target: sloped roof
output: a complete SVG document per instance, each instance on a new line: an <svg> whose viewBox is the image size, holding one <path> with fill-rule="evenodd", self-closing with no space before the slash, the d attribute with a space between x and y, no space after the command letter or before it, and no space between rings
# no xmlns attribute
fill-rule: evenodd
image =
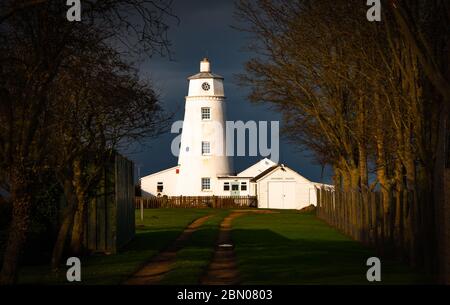
<svg viewBox="0 0 450 305"><path fill-rule="evenodd" d="M287 166L281 164L277 164L269 168L252 179L251 178L251 182L257 182L268 175L280 168L284 170L284 171L288 170L292 172L296 175L300 177L308 183L311 183L316 184L300 174L296 171L292 169Z"/></svg>
<svg viewBox="0 0 450 305"><path fill-rule="evenodd" d="M277 164L277 165L272 166L267 169L256 176L252 179L251 180L252 182L256 182L261 178L265 176L280 167L282 167L281 166Z"/></svg>
<svg viewBox="0 0 450 305"><path fill-rule="evenodd" d="M166 169L162 170L158 172L153 173L142 177L139 179L141 180L151 177L155 175L161 174L161 173L169 171L175 169L179 168L179 165Z"/></svg>
<svg viewBox="0 0 450 305"><path fill-rule="evenodd" d="M233 175L217 175L217 178L220 179L250 179L254 177L248 177Z"/></svg>
<svg viewBox="0 0 450 305"><path fill-rule="evenodd" d="M277 164L271 160L267 158L265 158L260 160L254 164L241 171L236 175L241 176L245 173L247 175L249 175L248 172L258 172L249 176L254 177L260 174L261 173L272 166L274 166ZM260 167L262 167L267 167L264 169Z"/></svg>
<svg viewBox="0 0 450 305"><path fill-rule="evenodd" d="M188 77L188 80L199 79L213 78L214 79L225 79L222 76L208 72L201 72L192 76Z"/></svg>

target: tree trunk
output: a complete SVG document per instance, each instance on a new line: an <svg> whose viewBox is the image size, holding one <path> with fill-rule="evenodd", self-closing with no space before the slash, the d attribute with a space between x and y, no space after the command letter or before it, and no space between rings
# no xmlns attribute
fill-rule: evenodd
<svg viewBox="0 0 450 305"><path fill-rule="evenodd" d="M357 129L359 129L358 136L358 158L359 178L359 186L361 191L365 192L368 188L367 150L367 137L366 132L368 122L367 121L367 109L365 101L363 92L359 92L360 96L357 103Z"/></svg>
<svg viewBox="0 0 450 305"><path fill-rule="evenodd" d="M67 203L67 205L64 210L61 224L56 241L55 242L53 250L51 264L52 270L57 270L60 264L66 241L68 234L73 223L75 207L76 203L72 182L69 178L64 183L64 192Z"/></svg>
<svg viewBox="0 0 450 305"><path fill-rule="evenodd" d="M352 167L350 171L350 179L351 187L352 191L357 191L359 190L360 182L360 172L358 167Z"/></svg>
<svg viewBox="0 0 450 305"><path fill-rule="evenodd" d="M337 166L333 166L333 182L335 186L336 190L342 190L342 176L340 170Z"/></svg>
<svg viewBox="0 0 450 305"><path fill-rule="evenodd" d="M367 150L365 146L365 142L364 144L359 145L359 168L360 174L359 172L360 180L360 186L362 191L366 192L368 189L368 178L367 157Z"/></svg>
<svg viewBox="0 0 450 305"><path fill-rule="evenodd" d="M13 284L16 282L18 274L18 266L26 240L30 222L30 210L32 201L32 197L30 193L31 181L30 177L24 170L18 169L13 169L11 180L12 190L11 194L13 207L12 218L9 230L8 238L4 255L2 269L0 275L0 285Z"/></svg>
<svg viewBox="0 0 450 305"><path fill-rule="evenodd" d="M73 225L70 246L70 250L72 255L78 255L82 254L82 242L84 230L85 208L84 210L85 204L85 196L77 193L77 208L73 220Z"/></svg>
<svg viewBox="0 0 450 305"><path fill-rule="evenodd" d="M429 224L431 233L436 233L436 239L432 239L429 244L434 251L430 253L430 257L426 258L432 263L432 271L436 271L439 270L439 281L443 283L448 275L449 270L445 270L446 263L444 254L446 249L441 246L447 244L444 240L446 237L443 229L445 228L444 224L449 220L445 218L445 199L444 194L445 184L444 180L445 168L445 154L446 150L445 146L446 142L447 122L449 118L448 107L444 102L439 118L438 134L433 182L433 197L434 201L432 205L431 216L433 223ZM433 254L435 254L438 258L436 266Z"/></svg>
<svg viewBox="0 0 450 305"><path fill-rule="evenodd" d="M351 191L352 186L351 185L351 180L350 173L347 171L341 171L342 183L342 187L344 192L348 192Z"/></svg>
<svg viewBox="0 0 450 305"><path fill-rule="evenodd" d="M398 243L402 238L401 234L402 228L402 222L407 215L404 212L404 208L405 206L403 200L403 193L407 191L405 187L403 176L404 176L404 167L402 162L400 159L396 159L394 163L394 178L395 182L394 191L394 195L392 199L392 204L393 206L392 213L394 213L393 225L390 229L391 237L394 241L395 239Z"/></svg>
<svg viewBox="0 0 450 305"><path fill-rule="evenodd" d="M84 225L85 215L86 193L82 178L83 172L80 161L74 161L74 179L73 184L76 196L77 205L73 222L72 234L71 238L70 247L71 253L74 255L80 255L82 252L82 244Z"/></svg>

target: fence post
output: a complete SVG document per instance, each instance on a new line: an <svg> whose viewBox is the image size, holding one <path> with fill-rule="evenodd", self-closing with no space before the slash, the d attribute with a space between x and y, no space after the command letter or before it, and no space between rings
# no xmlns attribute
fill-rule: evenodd
<svg viewBox="0 0 450 305"><path fill-rule="evenodd" d="M139 199L140 205L140 216L142 223L144 219L144 205L143 198L141 198Z"/></svg>
<svg viewBox="0 0 450 305"><path fill-rule="evenodd" d="M316 214L320 219L321 217L321 202L320 191L317 187L316 189L316 193L317 203L317 210Z"/></svg>

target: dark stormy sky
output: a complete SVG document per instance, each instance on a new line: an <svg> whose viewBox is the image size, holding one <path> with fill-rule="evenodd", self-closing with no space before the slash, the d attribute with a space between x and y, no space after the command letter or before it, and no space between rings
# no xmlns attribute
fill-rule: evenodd
<svg viewBox="0 0 450 305"><path fill-rule="evenodd" d="M207 55L211 62L213 72L225 77L225 91L227 107L227 119L235 121L240 120L245 122L249 120L259 121L264 120L268 121L279 120L283 124L281 116L267 106L250 103L246 98L248 90L238 85L235 75L243 71L245 61L253 55L243 50L248 40L248 35L234 29L230 26L237 23L233 17L234 5L233 0L174 0L173 7L173 13L181 19L178 26L176 20L170 20L169 38L171 42L172 59L156 57L146 60L139 67L143 77L150 79L160 95L163 106L169 111L175 113L175 120L182 120L184 112L184 98L187 94L188 84L187 77L197 73L199 69L199 61ZM177 158L171 155L170 143L176 135L169 132L156 139L148 139L144 144L132 148L126 155L136 163L136 176L140 167L140 177L177 165ZM330 182L330 172L326 170L322 178L321 168L314 161L309 152L302 151L288 142L280 133L280 162L292 168L307 178L317 182ZM238 172L258 161L261 157L234 157L234 169Z"/></svg>

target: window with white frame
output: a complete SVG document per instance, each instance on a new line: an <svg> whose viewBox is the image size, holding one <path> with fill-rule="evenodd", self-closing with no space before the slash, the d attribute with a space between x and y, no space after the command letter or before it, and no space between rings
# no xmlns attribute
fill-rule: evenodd
<svg viewBox="0 0 450 305"><path fill-rule="evenodd" d="M247 182L241 182L241 191L247 191Z"/></svg>
<svg viewBox="0 0 450 305"><path fill-rule="evenodd" d="M225 191L229 191L230 189L230 183L228 182L224 182L224 186L223 190Z"/></svg>
<svg viewBox="0 0 450 305"><path fill-rule="evenodd" d="M210 142L203 141L202 144L202 155L209 155L211 152Z"/></svg>
<svg viewBox="0 0 450 305"><path fill-rule="evenodd" d="M208 107L202 107L201 110L201 114L202 120L210 120L211 118L210 108Z"/></svg>
<svg viewBox="0 0 450 305"><path fill-rule="evenodd" d="M207 191L211 190L211 183L210 178L202 178L201 181L202 191Z"/></svg>

